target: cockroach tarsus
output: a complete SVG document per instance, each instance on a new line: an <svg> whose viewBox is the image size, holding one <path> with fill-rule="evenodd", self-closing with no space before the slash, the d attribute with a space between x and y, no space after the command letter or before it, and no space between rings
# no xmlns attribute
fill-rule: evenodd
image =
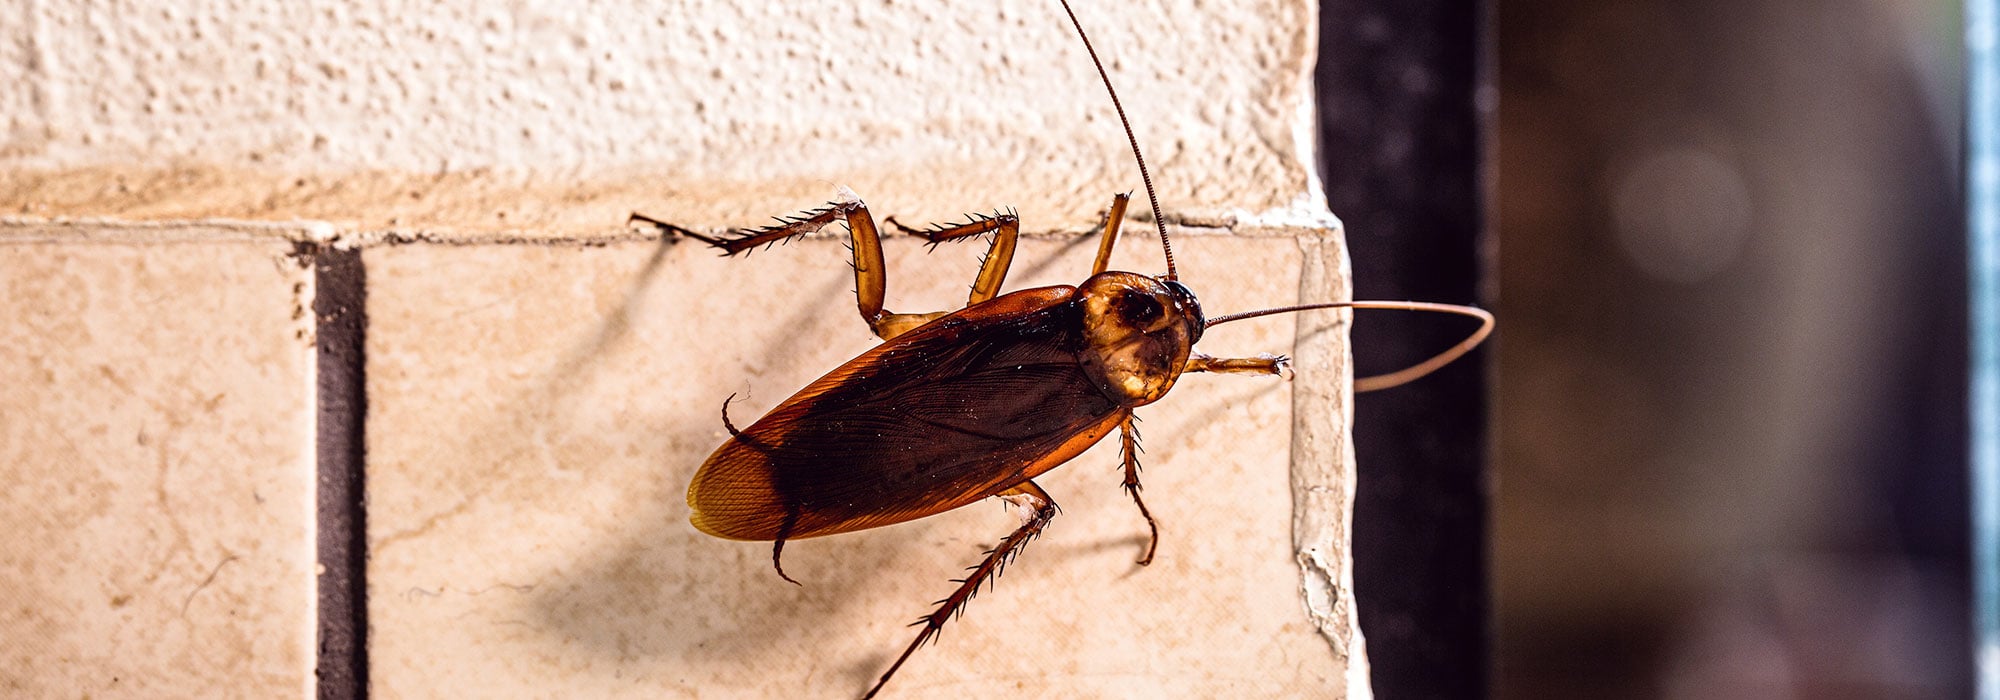
<svg viewBox="0 0 2000 700"><path fill-rule="evenodd" d="M670 236L700 241L732 256L844 223L850 236L858 312L882 343L825 374L745 428L728 419L729 396L720 413L730 437L702 464L687 490L692 524L707 534L730 539L772 542L773 569L787 582L780 558L786 541L873 528L933 515L994 496L1020 508L1022 522L976 563L932 612L913 624L923 629L866 694L871 698L1053 519L1060 508L1033 478L1068 461L1117 430L1124 473L1122 485L1148 525L1149 541L1137 564L1150 564L1159 544L1159 525L1140 496L1140 440L1133 409L1157 401L1187 372L1287 375L1287 357L1215 358L1192 350L1210 326L1268 315L1318 309L1354 308L1438 311L1479 318L1481 327L1458 345L1408 369L1355 381L1355 391L1380 389L1414 380L1471 350L1493 327L1492 315L1476 308L1418 302L1335 302L1306 304L1205 318L1193 292L1180 282L1149 172L1109 77L1067 1L1062 2L1117 110L1148 192L1168 271L1158 276L1107 270L1130 194L1116 194L1102 224L1092 273L1083 283L999 293L1014 256L1020 223L1013 211L969 216L961 223L912 228L886 218L898 231L936 244L990 235L989 247L963 308L952 312L898 313L885 309L886 273L878 228L864 201L844 189L837 201L760 227L711 236L636 213L630 218Z"/></svg>

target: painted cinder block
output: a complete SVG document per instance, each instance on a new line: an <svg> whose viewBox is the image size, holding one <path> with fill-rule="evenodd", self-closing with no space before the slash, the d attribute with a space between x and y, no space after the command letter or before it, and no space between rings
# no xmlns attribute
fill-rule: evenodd
<svg viewBox="0 0 2000 700"><path fill-rule="evenodd" d="M0 694L12 697L303 697L312 691L314 615L311 274L282 239L96 244L26 242L60 232L33 226L0 227L0 480L0 626ZM181 231L190 239L244 237L236 231Z"/></svg>

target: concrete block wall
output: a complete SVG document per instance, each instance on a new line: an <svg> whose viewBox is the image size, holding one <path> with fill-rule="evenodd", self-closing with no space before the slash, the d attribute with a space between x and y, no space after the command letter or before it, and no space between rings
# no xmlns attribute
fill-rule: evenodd
<svg viewBox="0 0 2000 700"><path fill-rule="evenodd" d="M710 539L689 527L683 493L694 468L722 439L721 400L744 422L874 341L855 315L842 237L830 234L735 260L622 223L636 209L703 231L745 226L822 203L846 185L883 215L914 223L1015 206L1027 231L1007 289L1081 281L1096 243L1088 234L1113 194L1140 187L1114 113L1058 4L1010 0L992 4L513 3L474 9L370 3L317 7L229 1L195 9L20 1L1 8L0 105L7 116L0 148L0 472L7 476L0 563L0 688L32 695L287 697L360 681L378 697L791 695L860 692L910 638L905 627L1014 522L996 504L786 548L793 587L771 574L767 546ZM1120 490L1116 445L1102 445L1043 479L1064 515L889 688L905 697L1000 688L1046 696L1369 696L1345 546L1352 486L1344 321L1328 312L1220 327L1201 344L1210 355L1293 354L1295 380L1191 375L1143 417L1147 495L1163 529L1159 561L1136 568L1145 525ZM1211 315L1346 295L1345 251L1311 169L1312 3L1290 0L1079 6L1150 154L1183 275ZM937 248L889 237L889 307L913 312L958 306L984 246ZM1141 197L1113 267L1159 272ZM346 435L328 415L363 421Z"/></svg>

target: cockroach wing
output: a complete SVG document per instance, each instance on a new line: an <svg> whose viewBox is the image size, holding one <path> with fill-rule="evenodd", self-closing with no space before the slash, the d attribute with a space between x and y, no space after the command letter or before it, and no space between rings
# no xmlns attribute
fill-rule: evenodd
<svg viewBox="0 0 2000 700"><path fill-rule="evenodd" d="M1114 430L1129 411L1096 388L1079 363L1081 310L1075 287L1060 286L1019 291L967 308L887 341L819 378L719 447L698 471L687 493L695 527L714 536L746 540L794 539L866 529L923 517L986 498L1067 461Z"/></svg>

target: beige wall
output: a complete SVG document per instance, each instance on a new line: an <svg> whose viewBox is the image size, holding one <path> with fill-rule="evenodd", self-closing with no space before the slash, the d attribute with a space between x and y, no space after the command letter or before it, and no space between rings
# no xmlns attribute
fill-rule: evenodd
<svg viewBox="0 0 2000 700"><path fill-rule="evenodd" d="M0 687L44 695L305 695L314 685L313 270L292 254L296 240L359 249L367 269L368 533L373 689L384 697L858 692L908 639L906 627L1012 520L992 505L869 533L796 543L786 551L798 589L770 574L766 546L713 540L690 529L681 495L693 469L721 439L721 398L745 421L873 341L855 315L839 239L824 237L734 260L622 225L633 209L706 230L754 224L855 189L882 215L916 223L1017 206L1028 232L1008 287L1078 282L1089 267L1088 229L1114 193L1139 188L1108 100L1054 3L529 4L468 10L380 3L317 8L233 1L192 9L16 0L1 6L0 277L10 309L0 316L0 471L15 485L2 497ZM1347 577L1346 332L1313 333L1283 317L1219 329L1201 347L1211 354L1289 353L1300 359L1297 380L1192 375L1145 417L1147 493L1164 530L1159 562L1133 567L1145 526L1117 488L1116 449L1096 449L1042 481L1066 510L1005 577L890 686L906 696L1005 686L1043 695L1368 695ZM1152 159L1184 276L1213 314L1345 295L1345 256L1311 170L1311 2L1080 6ZM982 245L925 250L911 238L889 240L891 309L931 311L960 303ZM1160 262L1138 205L1115 267L1157 273Z"/></svg>

